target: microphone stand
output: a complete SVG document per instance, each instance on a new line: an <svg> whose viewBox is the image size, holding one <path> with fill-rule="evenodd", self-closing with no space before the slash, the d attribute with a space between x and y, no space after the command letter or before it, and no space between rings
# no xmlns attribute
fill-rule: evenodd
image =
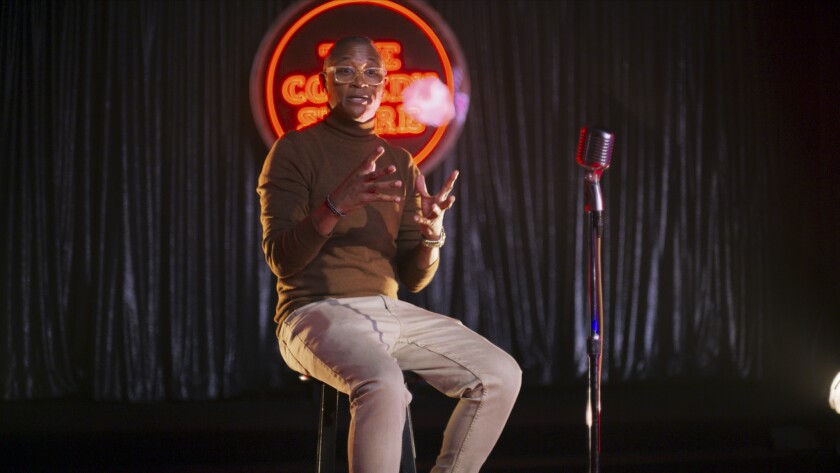
<svg viewBox="0 0 840 473"><path fill-rule="evenodd" d="M601 322L603 299L601 264L601 239L603 231L603 202L599 183L602 170L588 170L585 175L585 193L584 197L585 209L589 216L588 279L588 307L591 318L590 334L587 345L589 360L589 381L587 411L587 423L589 430L589 473L598 473L600 469L601 442L600 438L601 402L600 396L602 351Z"/></svg>

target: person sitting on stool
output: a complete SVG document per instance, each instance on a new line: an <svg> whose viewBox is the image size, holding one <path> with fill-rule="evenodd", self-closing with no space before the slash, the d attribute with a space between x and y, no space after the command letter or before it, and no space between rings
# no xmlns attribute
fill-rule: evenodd
<svg viewBox="0 0 840 473"><path fill-rule="evenodd" d="M399 471L402 431L410 395L404 384L403 371L411 371L445 395L459 400L444 432L442 447L432 472L478 472L498 440L520 390L521 370L513 357L455 319L428 311L397 299L398 281L414 293L424 288L434 276L445 239L443 216L456 200L451 194L458 172L453 172L439 193L431 195L409 152L391 145L374 132L374 118L382 98L386 75L381 55L368 37L350 37L337 41L326 58L319 79L328 96L329 112L324 120L303 130L286 132L270 149L259 178L263 247L268 265L277 277L277 334L281 356L292 370L316 378L349 396L351 419L348 443L349 466L352 473L386 473Z"/></svg>

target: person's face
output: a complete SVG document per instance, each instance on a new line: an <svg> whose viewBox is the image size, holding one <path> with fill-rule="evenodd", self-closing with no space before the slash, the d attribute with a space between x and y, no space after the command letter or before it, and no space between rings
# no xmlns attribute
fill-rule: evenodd
<svg viewBox="0 0 840 473"><path fill-rule="evenodd" d="M327 92L329 104L333 112L358 122L365 122L373 118L381 102L385 82L378 85L368 85L362 76L362 71L370 67L383 68L382 57L373 46L365 42L353 42L345 45L334 52L325 64L325 72L321 73L320 79L322 85ZM336 81L334 70L327 70L331 66L348 66L353 67L358 71L354 79L347 83L340 83Z"/></svg>

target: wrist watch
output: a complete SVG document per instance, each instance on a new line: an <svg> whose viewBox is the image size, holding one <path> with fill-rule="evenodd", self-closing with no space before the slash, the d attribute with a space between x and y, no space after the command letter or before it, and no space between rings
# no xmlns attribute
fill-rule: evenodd
<svg viewBox="0 0 840 473"><path fill-rule="evenodd" d="M424 237L423 236L421 241L424 246L431 248L439 248L443 247L446 239L446 235L444 230L445 229L441 228L440 238L436 240L429 240Z"/></svg>

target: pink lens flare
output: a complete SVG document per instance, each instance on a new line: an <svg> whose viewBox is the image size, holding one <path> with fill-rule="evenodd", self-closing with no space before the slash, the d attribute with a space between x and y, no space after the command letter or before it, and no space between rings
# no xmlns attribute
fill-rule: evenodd
<svg viewBox="0 0 840 473"><path fill-rule="evenodd" d="M444 125L455 116L455 107L452 96L447 86L436 77L426 77L412 82L403 92L403 98L405 110L410 116L424 125L438 127Z"/></svg>

